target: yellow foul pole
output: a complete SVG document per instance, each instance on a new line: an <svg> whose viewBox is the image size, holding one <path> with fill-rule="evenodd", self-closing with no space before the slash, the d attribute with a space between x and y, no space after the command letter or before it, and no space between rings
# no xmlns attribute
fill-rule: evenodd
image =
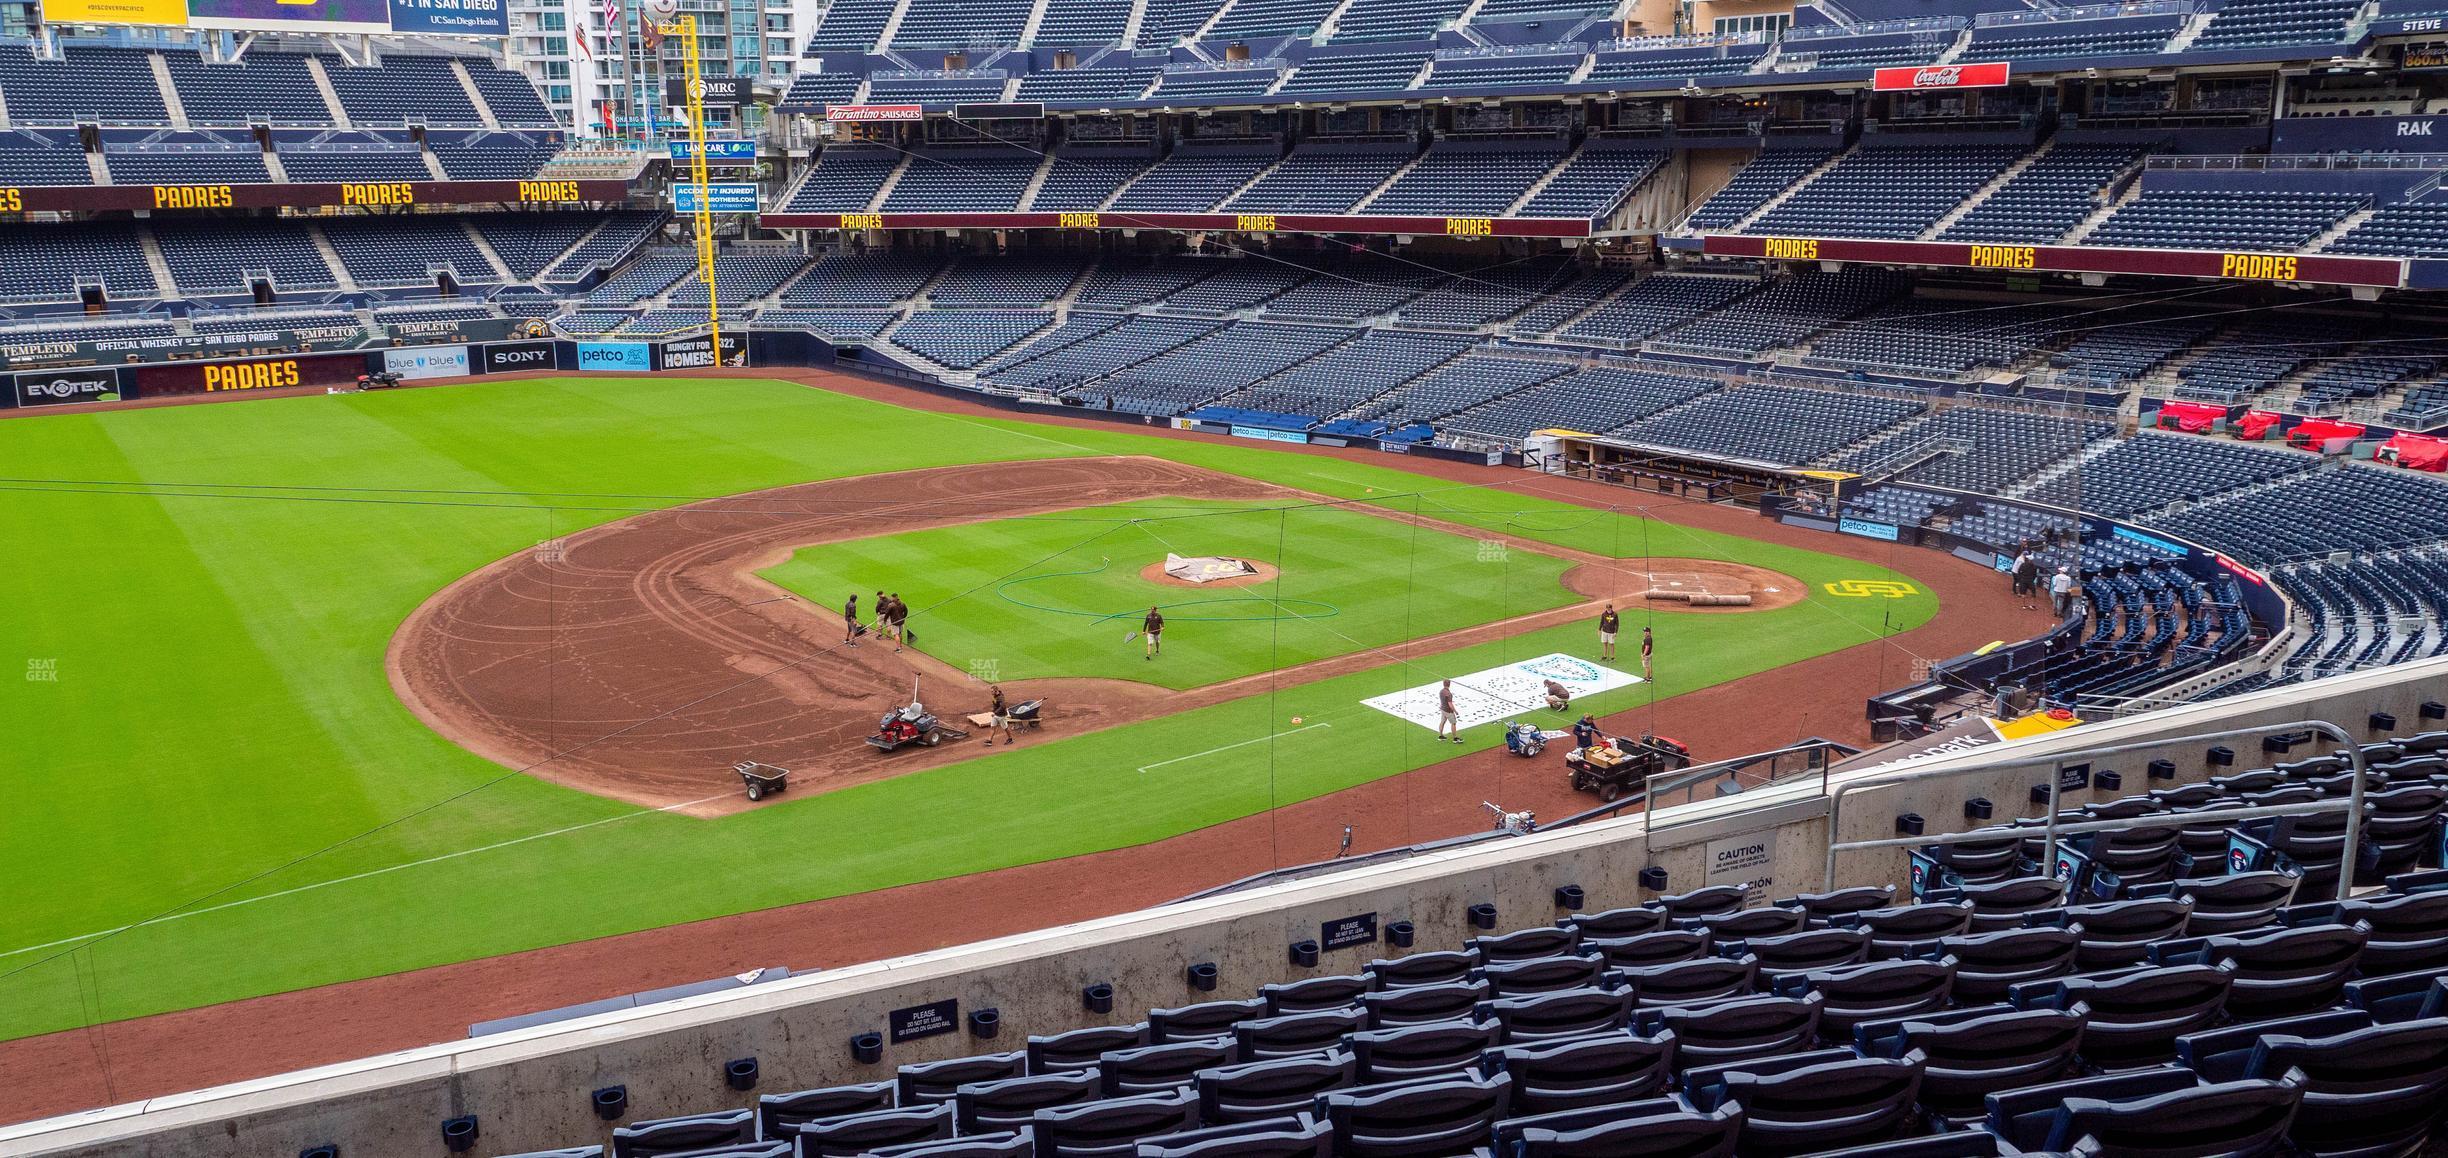
<svg viewBox="0 0 2448 1158"><path fill-rule="evenodd" d="M715 270L715 241L713 229L703 98L705 93L695 14L680 14L676 24L666 25L663 32L683 38L684 50L687 129L691 146L690 182L696 190L696 245L700 276L707 293L707 319L710 332L712 365L723 365Z"/></svg>

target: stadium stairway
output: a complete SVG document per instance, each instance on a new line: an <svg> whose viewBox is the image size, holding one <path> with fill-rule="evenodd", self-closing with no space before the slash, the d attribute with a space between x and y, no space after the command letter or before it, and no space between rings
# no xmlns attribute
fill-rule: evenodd
<svg viewBox="0 0 2448 1158"><path fill-rule="evenodd" d="M1931 240L1939 237L1950 227L2018 177L2054 149L2056 142L2052 138L2026 153L1994 176L1971 195L1941 216L1930 226L1917 235L1917 240Z"/></svg>
<svg viewBox="0 0 2448 1158"><path fill-rule="evenodd" d="M1836 150L1793 181L1787 184L1775 194L1717 232L1740 234L1746 231L1756 221L1785 204L1815 180L1837 166L1845 158L1853 153L1859 146Z"/></svg>

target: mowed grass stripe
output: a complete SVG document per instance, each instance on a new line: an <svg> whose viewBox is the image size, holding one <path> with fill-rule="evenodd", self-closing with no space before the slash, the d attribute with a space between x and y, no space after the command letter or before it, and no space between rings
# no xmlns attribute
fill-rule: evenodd
<svg viewBox="0 0 2448 1158"><path fill-rule="evenodd" d="M1143 842L1449 757L1455 749L1356 705L1365 696L1547 650L1587 648L1586 624L1103 734L1029 745L973 762L709 822L655 815L297 894L296 888L619 813L620 806L512 774L438 740L394 701L377 668L391 632L417 603L476 565L639 507L853 474L1052 454L1150 454L1404 510L1416 488L1432 515L1597 550L1638 542L1642 521L1519 496L1467 489L1381 467L1239 445L1067 429L929 414L769 381L568 380L44 417L0 423L0 474L194 483L528 491L438 499L514 508L394 505L414 495L345 503L0 492L0 531L27 548L10 569L39 589L108 593L62 602L19 598L0 605L0 646L27 656L60 652L63 682L106 671L93 707L30 683L0 698L16 796L0 821L0 877L15 885L0 904L1 951L103 928L213 894L275 899L130 932L33 970L38 953L1 959L0 1037L14 1036ZM1738 617L1664 616L1690 666L1662 671L1668 695L1864 641L1888 609L1817 597L1792 609ZM1883 575L1875 566L1723 536L1684 534L1672 553L1748 561L1816 582ZM1337 726L1137 774L1150 760L1268 735L1305 703ZM289 868L292 858L443 799L452 802ZM1900 629L1928 618L1933 599L1888 600ZM554 499L577 491L673 497L668 500Z"/></svg>

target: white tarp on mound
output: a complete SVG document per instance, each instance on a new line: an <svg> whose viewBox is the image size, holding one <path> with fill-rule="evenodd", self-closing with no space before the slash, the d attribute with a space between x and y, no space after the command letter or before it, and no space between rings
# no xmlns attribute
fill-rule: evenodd
<svg viewBox="0 0 2448 1158"><path fill-rule="evenodd" d="M1242 560L1223 557L1186 557L1168 552L1165 565L1165 573L1174 578L1195 583L1203 583L1222 579L1239 578L1256 574L1256 568Z"/></svg>
<svg viewBox="0 0 2448 1158"><path fill-rule="evenodd" d="M1642 682L1639 677L1559 652L1503 666L1452 677L1455 700L1463 727L1475 726L1545 709L1544 681L1552 679L1570 689L1575 698ZM1363 700L1364 705L1433 730L1438 726L1440 681Z"/></svg>

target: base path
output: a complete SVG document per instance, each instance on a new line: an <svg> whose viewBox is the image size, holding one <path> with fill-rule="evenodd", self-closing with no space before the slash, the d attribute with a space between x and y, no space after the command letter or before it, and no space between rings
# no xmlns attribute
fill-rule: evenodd
<svg viewBox="0 0 2448 1158"><path fill-rule="evenodd" d="M769 965L829 969L1143 908L1253 873L1333 857L1343 824L1355 825L1353 851L1366 853L1484 828L1483 799L1553 818L1596 804L1595 796L1571 792L1555 759L1514 759L1499 747L1147 845L784 907L0 1043L0 1122L46 1116L460 1038L470 1023ZM1944 553L1784 526L1744 510L1510 469L1352 449L1272 445L1272 449L1350 459L1589 507L1633 509L1670 523L1845 556L1901 572L1941 599L1938 617L1919 628L1602 719L1610 732L1650 730L1681 738L1706 760L1773 747L1809 735L1866 744L1865 698L1911 681L1918 664L2046 630L2052 618L2011 595L2002 576ZM832 371L785 370L754 373L927 410L1008 421L1010 410ZM1058 442L1065 426L1114 430L1112 422L1046 413L1033 429ZM1588 595L1638 589L1631 583L1567 580ZM1213 437L1146 426L1149 435L1211 442ZM721 371L679 376L739 378L742 371ZM1627 630L1639 624L1639 607L1626 607ZM1659 572L1692 570L1655 560Z"/></svg>

